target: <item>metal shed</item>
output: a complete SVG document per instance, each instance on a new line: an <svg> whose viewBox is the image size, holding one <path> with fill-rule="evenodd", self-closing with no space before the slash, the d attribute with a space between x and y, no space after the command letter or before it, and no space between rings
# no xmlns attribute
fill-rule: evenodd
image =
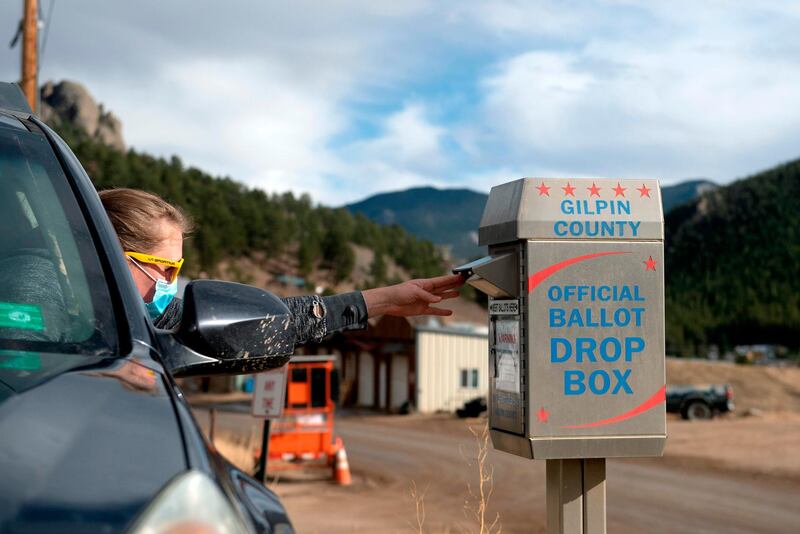
<svg viewBox="0 0 800 534"><path fill-rule="evenodd" d="M418 326L415 331L417 387L416 392L416 408L420 413L453 412L467 401L479 396L486 396L488 390L487 333L476 329L459 328L438 326Z"/></svg>

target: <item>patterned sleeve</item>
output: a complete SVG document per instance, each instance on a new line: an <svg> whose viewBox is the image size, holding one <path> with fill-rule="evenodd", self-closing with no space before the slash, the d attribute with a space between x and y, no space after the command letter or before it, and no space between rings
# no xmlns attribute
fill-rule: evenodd
<svg viewBox="0 0 800 534"><path fill-rule="evenodd" d="M183 309L182 299L175 297L169 304L162 314L153 321L155 328L170 330L177 328L181 321Z"/></svg>
<svg viewBox="0 0 800 534"><path fill-rule="evenodd" d="M361 291L355 291L338 295L322 297L314 295L310 296L288 297L281 299L293 314L297 337L296 344L300 345L312 341L320 341L326 336L340 331L365 329L367 325L367 308Z"/></svg>
<svg viewBox="0 0 800 534"><path fill-rule="evenodd" d="M320 341L328 335L341 331L365 329L367 325L367 309L361 291L356 291L338 295L322 297L314 295L282 298L281 300L286 304L293 316L297 336L296 345L300 345L312 341ZM162 315L153 322L157 329L174 329L180 324L183 308L181 299L175 297Z"/></svg>

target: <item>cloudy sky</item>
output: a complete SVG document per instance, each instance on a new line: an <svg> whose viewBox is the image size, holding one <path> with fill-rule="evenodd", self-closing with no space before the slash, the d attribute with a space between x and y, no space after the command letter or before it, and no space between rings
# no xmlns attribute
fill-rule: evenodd
<svg viewBox="0 0 800 534"><path fill-rule="evenodd" d="M158 155L177 154L189 164L271 191L309 192L318 202L335 206L379 192L421 185L470 188L486 192L493 185L524 176L658 177L667 184L693 177L708 177L722 184L800 155L800 2L794 1L543 1L260 1L138 0L134 2L55 0L40 78L78 80L122 120L128 145ZM0 2L0 26L10 41L20 15L22 0ZM18 80L19 50L0 50L0 78ZM45 15L54 0L42 0Z"/></svg>

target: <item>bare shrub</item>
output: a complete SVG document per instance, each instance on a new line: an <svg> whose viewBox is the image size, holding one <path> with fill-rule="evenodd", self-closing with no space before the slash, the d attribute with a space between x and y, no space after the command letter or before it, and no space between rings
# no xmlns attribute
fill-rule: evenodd
<svg viewBox="0 0 800 534"><path fill-rule="evenodd" d="M253 430L249 429L247 433L239 432L217 432L213 444L214 448L236 467L247 473L253 474L254 468L255 452L260 446L260 436L255 436Z"/></svg>
<svg viewBox="0 0 800 534"><path fill-rule="evenodd" d="M416 485L416 482L412 481L411 486L410 494L415 506L415 515L416 525L412 525L418 534L424 534L425 511L424 502L425 492L420 493Z"/></svg>
<svg viewBox="0 0 800 534"><path fill-rule="evenodd" d="M494 488L493 483L493 467L487 463L489 448L489 429L487 421L479 432L474 426L469 428L476 441L477 447L477 455L474 463L470 462L471 466L477 467L478 475L478 484L475 490L470 483L467 486L469 498L464 502L464 513L468 520L477 522L478 528L478 534L501 534L502 530L499 513L490 521L486 514Z"/></svg>
<svg viewBox="0 0 800 534"><path fill-rule="evenodd" d="M470 467L476 467L478 472L478 486L474 489L468 482L467 487L468 496L465 500L463 508L464 514L469 523L476 523L477 529L477 534L502 534L502 528L498 512L491 521L487 518L489 502L493 492L493 467L488 463L489 439L488 420L479 432L475 427L468 427L475 439L477 447L477 455L471 458L467 458L466 454L462 453ZM420 493L415 482L412 481L410 494L415 506L416 525L411 526L419 534L424 534L425 511L424 502L425 492ZM474 532L468 527L461 530L463 532ZM450 532L449 526L445 532Z"/></svg>

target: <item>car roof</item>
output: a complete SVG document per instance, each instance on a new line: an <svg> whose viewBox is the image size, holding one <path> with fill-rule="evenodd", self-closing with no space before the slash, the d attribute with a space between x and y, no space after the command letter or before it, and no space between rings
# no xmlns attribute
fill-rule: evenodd
<svg viewBox="0 0 800 534"><path fill-rule="evenodd" d="M29 118L33 113L22 91L18 85L14 83L0 82L0 111L6 112L21 118Z"/></svg>

